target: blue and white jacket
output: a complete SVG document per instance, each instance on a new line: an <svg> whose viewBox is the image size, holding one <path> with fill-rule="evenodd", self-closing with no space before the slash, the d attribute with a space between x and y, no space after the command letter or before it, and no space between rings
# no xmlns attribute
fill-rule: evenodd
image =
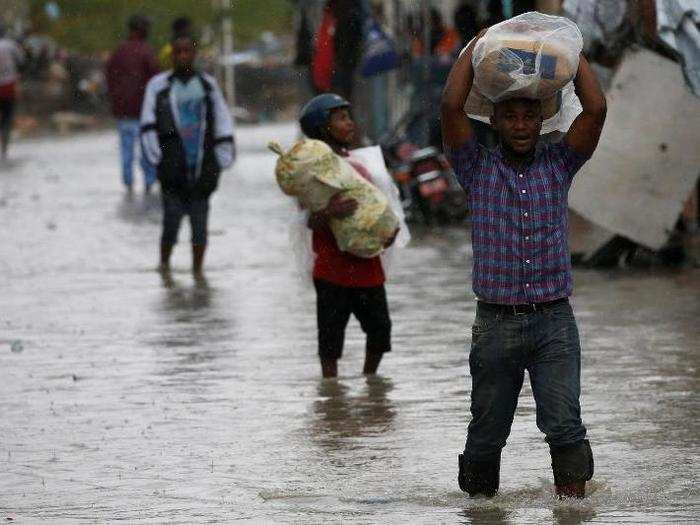
<svg viewBox="0 0 700 525"><path fill-rule="evenodd" d="M184 145L180 134L179 115L172 90L173 72L169 71L156 75L148 82L141 111L141 139L143 152L147 159L157 167L158 177L164 192L200 195L206 197L216 189L220 172L233 164L235 157L234 126L228 106L215 79L208 74L197 72L196 76L200 79L205 93L205 97L202 112L202 130L198 157L194 173L188 167Z"/></svg>

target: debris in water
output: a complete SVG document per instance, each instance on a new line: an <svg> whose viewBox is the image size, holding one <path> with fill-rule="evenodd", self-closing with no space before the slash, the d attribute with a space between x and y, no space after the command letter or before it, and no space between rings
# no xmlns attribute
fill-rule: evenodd
<svg viewBox="0 0 700 525"><path fill-rule="evenodd" d="M19 340L13 340L11 344L11 352L14 353L21 353L23 350L23 345L21 341Z"/></svg>

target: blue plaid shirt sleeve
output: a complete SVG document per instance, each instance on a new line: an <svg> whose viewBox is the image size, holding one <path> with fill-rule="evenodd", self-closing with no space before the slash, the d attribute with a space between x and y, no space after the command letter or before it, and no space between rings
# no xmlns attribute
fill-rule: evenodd
<svg viewBox="0 0 700 525"><path fill-rule="evenodd" d="M480 147L475 136L471 139L456 148L445 147L446 156L452 167L456 177L461 186L465 189L469 189L473 179L473 175L478 163L480 156Z"/></svg>
<svg viewBox="0 0 700 525"><path fill-rule="evenodd" d="M567 183L571 183L575 175L590 158L575 151L564 139L550 147L550 152L554 161L561 166L561 172L567 176Z"/></svg>

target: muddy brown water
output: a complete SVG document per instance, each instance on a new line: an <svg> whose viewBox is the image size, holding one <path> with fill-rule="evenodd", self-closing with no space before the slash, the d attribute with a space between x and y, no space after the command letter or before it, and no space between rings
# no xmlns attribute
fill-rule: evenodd
<svg viewBox="0 0 700 525"><path fill-rule="evenodd" d="M471 253L465 228L414 232L413 244L402 253L388 288L394 328L394 351L382 362L381 375L368 379L361 375L363 338L356 321L351 322L338 381L321 381L316 360L314 293L297 275L288 240L289 209L272 176L274 157L263 148L267 139L293 140L291 125L240 129L240 159L213 199L206 283L195 283L189 273L188 226L184 225L175 254L173 282L163 282L155 269L160 216L158 198L124 198L119 181L115 134L107 133L17 143L10 164L0 168L0 284L0 519L10 516L20 523L83 523L106 522L189 523L230 521L317 523L337 521L364 523L686 523L700 520L697 479L699 451L700 272L690 269L675 272L575 271L575 304L583 345L582 407L596 459L596 475L584 502L555 501L547 448L535 424L534 403L526 380L511 435L503 456L501 493L493 500L469 499L456 488L456 456L463 447L468 411L468 340L475 307L470 288Z"/></svg>

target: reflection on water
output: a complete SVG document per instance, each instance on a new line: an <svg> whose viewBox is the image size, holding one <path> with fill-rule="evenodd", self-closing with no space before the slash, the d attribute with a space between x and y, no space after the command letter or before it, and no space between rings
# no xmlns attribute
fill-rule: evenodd
<svg viewBox="0 0 700 525"><path fill-rule="evenodd" d="M117 216L124 222L135 224L141 224L145 221L154 222L159 221L162 211L162 207L159 194L157 192L153 192L141 195L125 192L122 197L117 207Z"/></svg>
<svg viewBox="0 0 700 525"><path fill-rule="evenodd" d="M579 507L574 504L567 505L563 504L554 508L553 511L554 522L558 525L581 525L581 524L593 521L596 516L596 512L592 509L584 506Z"/></svg>
<svg viewBox="0 0 700 525"><path fill-rule="evenodd" d="M515 525L519 523L551 523L555 525L580 525L594 521L596 517L596 511L591 507L590 498L582 501L556 500L554 496L544 496L545 500L541 491L519 491L513 494L499 495L492 499L479 497L468 500L472 505L457 514L461 518L459 522L465 525ZM533 507L533 511L537 509L533 516L526 518L520 514L518 508L528 504ZM521 504L515 504L513 500L522 498ZM551 507L551 511L547 507Z"/></svg>
<svg viewBox="0 0 700 525"><path fill-rule="evenodd" d="M391 379L377 375L364 378L365 384L360 393L353 396L350 392L350 387L345 384L342 379L320 379L317 389L319 399L314 402L313 407L314 418L311 424L310 432L315 442L329 450L339 450L346 447L351 439L377 435L389 431L395 416L395 406L387 396L394 387Z"/></svg>
<svg viewBox="0 0 700 525"><path fill-rule="evenodd" d="M492 506L488 505L484 507L475 506L464 509L459 515L462 518L466 518L466 520L461 520L458 522L468 525L510 525L514 522L509 519L513 513L496 506Z"/></svg>
<svg viewBox="0 0 700 525"><path fill-rule="evenodd" d="M204 336L212 331L228 323L228 319L224 317L211 305L216 292L214 288L210 287L205 277L194 278L194 285L184 284L169 271L160 272L163 286L163 299L161 309L162 314L166 316L165 323L171 326L172 332L183 334L190 334L193 345L195 336Z"/></svg>
<svg viewBox="0 0 700 525"><path fill-rule="evenodd" d="M150 338L149 343L155 348L163 366L160 375L169 377L196 373L200 375L215 369L214 362L225 350L217 344L225 340L225 335L232 327L232 319L223 312L221 306L216 304L216 289L210 285L206 276L193 276L186 274L187 282L182 276L174 274L170 271L159 271L162 284L162 298L158 310L162 317L163 328L157 336Z"/></svg>

